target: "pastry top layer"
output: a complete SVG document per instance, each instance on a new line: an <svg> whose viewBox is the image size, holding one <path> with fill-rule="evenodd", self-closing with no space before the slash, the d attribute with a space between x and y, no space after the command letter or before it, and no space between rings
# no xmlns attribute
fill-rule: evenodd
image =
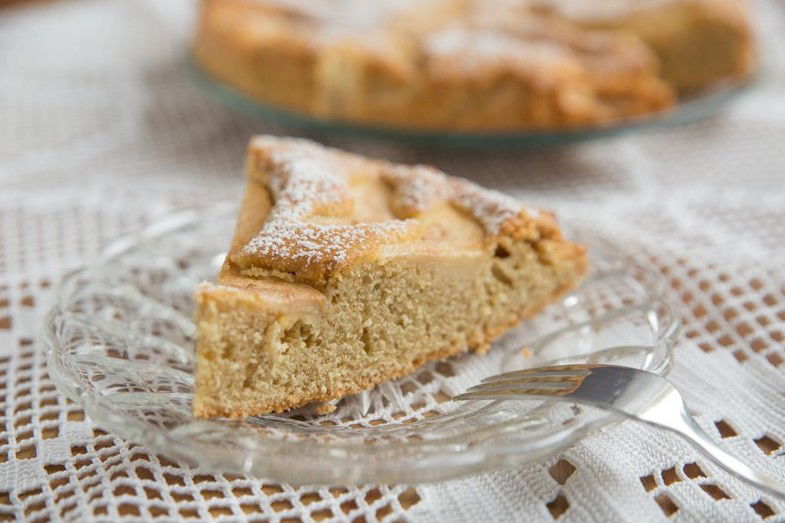
<svg viewBox="0 0 785 523"><path fill-rule="evenodd" d="M536 241L541 238L557 238L561 235L550 213L524 207L516 200L463 179L448 176L434 168L420 165L408 166L368 159L303 140L259 136L252 139L249 148L247 171L250 185L267 193L270 203L267 209L244 209L241 219L250 224L230 251L230 259L244 275L272 277L317 286L324 285L331 276L345 267L359 262L413 254L432 256L481 253L493 250L501 238Z"/></svg>
<svg viewBox="0 0 785 523"><path fill-rule="evenodd" d="M687 5L697 8L720 12L730 9L740 9L743 2L739 0L604 0L598 1L574 0L501 0L514 4L551 10L572 19L585 22L614 21L622 21L641 12L649 12L660 9L669 9L675 7Z"/></svg>
<svg viewBox="0 0 785 523"><path fill-rule="evenodd" d="M592 9L580 8L582 2L559 0L503 0L491 2L479 0L239 0L246 8L241 11L250 46L280 39L296 41L302 46L315 50L365 54L367 59L375 59L402 77L435 67L435 75L452 65L459 75L476 65L526 76L536 75L553 81L549 75L574 76L586 69L592 70L599 55L614 68L634 72L656 68L654 57L637 39L604 31L585 30L569 20L574 13L576 21L599 6L591 1ZM641 8L636 0L617 0L609 7L600 8L606 20L613 11L620 18ZM672 3L680 0L645 0L646 5ZM467 58L474 66L462 66Z"/></svg>
<svg viewBox="0 0 785 523"><path fill-rule="evenodd" d="M373 31L384 27L405 29L405 25L414 23L414 30L425 22L442 21L452 18L465 20L471 24L481 23L491 13L506 13L510 10L527 11L534 16L552 11L577 20L611 20L624 18L641 10L661 7L678 3L709 4L719 5L735 3L739 0L604 0L600 1L572 0L495 0L491 2L484 0L387 0L379 1L357 0L250 0L249 2L296 23L313 25L320 37L336 37Z"/></svg>

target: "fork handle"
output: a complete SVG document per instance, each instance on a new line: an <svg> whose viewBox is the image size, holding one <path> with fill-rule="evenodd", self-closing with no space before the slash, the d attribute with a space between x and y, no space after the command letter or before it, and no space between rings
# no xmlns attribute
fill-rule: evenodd
<svg viewBox="0 0 785 523"><path fill-rule="evenodd" d="M682 409L682 415L679 421L673 420L668 424L664 424L660 421L646 420L646 421L670 430L680 435L689 441L694 446L717 464L730 473L752 486L763 490L780 499L785 499L785 483L753 469L737 458L725 451L718 445L703 431L686 411Z"/></svg>

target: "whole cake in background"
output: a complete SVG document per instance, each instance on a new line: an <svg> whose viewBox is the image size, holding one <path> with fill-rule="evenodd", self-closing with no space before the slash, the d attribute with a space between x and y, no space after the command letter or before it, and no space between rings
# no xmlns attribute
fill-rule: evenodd
<svg viewBox="0 0 785 523"><path fill-rule="evenodd" d="M369 159L302 140L260 136L251 140L247 164L247 186L232 242L216 284L204 283L197 292L197 367L193 411L198 417L240 417L267 413L340 398L407 374L421 364L469 350L483 352L494 339L574 287L587 269L585 248L564 239L551 213L525 207L514 199L424 166L406 166Z"/></svg>
<svg viewBox="0 0 785 523"><path fill-rule="evenodd" d="M724 82L741 80L754 69L754 48L748 13L740 0L203 0L195 44L196 61L209 74L259 101L314 117L400 128L469 131L540 130L597 126L666 109L676 103L679 96Z"/></svg>

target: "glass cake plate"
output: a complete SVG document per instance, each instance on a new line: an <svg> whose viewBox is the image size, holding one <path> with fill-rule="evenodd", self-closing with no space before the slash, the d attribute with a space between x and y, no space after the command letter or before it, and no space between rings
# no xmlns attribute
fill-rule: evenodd
<svg viewBox="0 0 785 523"><path fill-rule="evenodd" d="M612 362L665 374L670 366L677 321L661 297L662 283L647 271L616 256L614 247L593 231L573 230L569 234L590 246L592 268L589 277L578 289L497 341L485 356L469 354L425 365L406 377L340 400L331 414L318 415L313 407L241 420L205 420L192 417L194 352L193 291L197 284L216 275L235 219L234 205L217 204L168 216L140 232L114 241L91 267L77 269L64 277L54 306L46 318L43 335L50 374L60 391L80 405L97 426L171 457L182 459L206 470L243 473L295 484L434 481L546 458L592 432L620 421L617 416L595 409L562 403L537 401L452 402L451 397L478 383L483 377L505 371L548 364L578 362Z"/></svg>
<svg viewBox="0 0 785 523"><path fill-rule="evenodd" d="M308 132L343 135L388 140L419 146L441 146L467 148L510 147L537 147L572 143L648 129L653 130L697 121L715 115L755 82L755 77L741 82L727 82L680 99L676 107L660 112L622 120L610 125L589 127L569 130L538 131L475 132L430 131L389 127L316 118L262 102L252 98L231 86L217 80L199 66L190 55L184 62L189 77L213 98L231 109L260 120Z"/></svg>

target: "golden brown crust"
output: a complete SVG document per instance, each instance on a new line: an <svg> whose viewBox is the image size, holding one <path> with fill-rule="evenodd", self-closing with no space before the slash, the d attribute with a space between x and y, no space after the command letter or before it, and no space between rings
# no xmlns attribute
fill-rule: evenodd
<svg viewBox="0 0 785 523"><path fill-rule="evenodd" d="M658 0L603 3L567 0L512 0L501 2L462 0L431 0L427 2L367 2L332 4L317 1L243 0L204 0L194 49L198 62L215 77L262 101L316 117L410 128L464 130L548 129L598 125L667 108L675 103L675 94L705 88L721 81L745 78L755 66L755 50L749 14L743 0Z"/></svg>
<svg viewBox="0 0 785 523"><path fill-rule="evenodd" d="M637 34L657 55L660 63L660 75L682 95L708 88L716 84L742 81L752 73L756 66L756 46L751 17L745 0L661 0L648 7L633 11L616 22L617 28Z"/></svg>
<svg viewBox="0 0 785 523"><path fill-rule="evenodd" d="M637 36L608 30L584 29L580 23L526 6L518 12L504 4L447 0L402 3L398 2L362 2L354 11L372 13L367 16L353 16L351 7L331 6L320 2L297 2L230 0L204 0L194 50L200 65L215 77L264 102L322 118L421 129L486 130L547 129L595 125L665 108L674 103L672 89L657 76L657 59Z"/></svg>
<svg viewBox="0 0 785 523"><path fill-rule="evenodd" d="M421 245L429 249L482 248L500 237L533 238L554 233L553 221L546 213L524 208L520 202L462 179L452 178L431 167L400 165L366 159L304 140L257 136L250 141L248 168L249 188L243 208L229 258L244 274L257 276L266 274L321 287L337 272L357 263L382 257L385 250ZM447 226L439 242L433 242L433 228L423 223L443 206L450 206L473 217L481 229L473 245L467 244L466 235Z"/></svg>

